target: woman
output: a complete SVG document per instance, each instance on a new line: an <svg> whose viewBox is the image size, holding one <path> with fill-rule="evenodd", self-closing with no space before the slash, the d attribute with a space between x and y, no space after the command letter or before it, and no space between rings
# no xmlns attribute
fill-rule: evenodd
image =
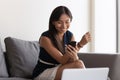
<svg viewBox="0 0 120 80"><path fill-rule="evenodd" d="M36 80L61 80L62 71L67 68L85 68L84 62L79 59L77 54L80 49L81 48L87 43L91 40L90 35L88 31L77 44L75 47L68 45L70 41L75 41L74 36L68 29L69 29L71 21L72 21L72 15L70 11L67 7L63 6L57 6L53 11L50 17L49 24L49 30L43 32L39 40L40 47L40 51L39 58L38 62L33 72L33 79Z"/></svg>

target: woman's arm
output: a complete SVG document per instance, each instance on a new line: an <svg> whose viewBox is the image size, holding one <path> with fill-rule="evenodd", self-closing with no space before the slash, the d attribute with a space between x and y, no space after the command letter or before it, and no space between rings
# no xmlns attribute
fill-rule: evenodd
<svg viewBox="0 0 120 80"><path fill-rule="evenodd" d="M56 60L60 63L63 64L67 63L69 59L69 58L68 54L64 54L64 55L55 47L53 45L51 41L48 37L42 36L39 41L41 47L43 47L49 54L50 55Z"/></svg>
<svg viewBox="0 0 120 80"><path fill-rule="evenodd" d="M91 41L91 36L89 32L87 32L87 33L83 35L82 40L81 38L80 42L77 43L78 50L80 50L80 48L81 48L85 45L90 41Z"/></svg>

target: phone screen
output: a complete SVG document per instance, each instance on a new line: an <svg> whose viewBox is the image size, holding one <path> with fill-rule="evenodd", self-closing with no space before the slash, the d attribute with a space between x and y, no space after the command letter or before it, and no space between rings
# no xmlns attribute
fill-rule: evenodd
<svg viewBox="0 0 120 80"><path fill-rule="evenodd" d="M74 47L76 46L76 41L72 41L69 43L67 44L70 45Z"/></svg>

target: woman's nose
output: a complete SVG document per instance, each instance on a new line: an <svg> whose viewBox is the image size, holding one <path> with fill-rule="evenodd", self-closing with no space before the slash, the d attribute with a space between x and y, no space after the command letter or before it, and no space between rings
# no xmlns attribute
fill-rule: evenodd
<svg viewBox="0 0 120 80"><path fill-rule="evenodd" d="M65 22L64 24L63 22L62 27L65 28L66 26Z"/></svg>

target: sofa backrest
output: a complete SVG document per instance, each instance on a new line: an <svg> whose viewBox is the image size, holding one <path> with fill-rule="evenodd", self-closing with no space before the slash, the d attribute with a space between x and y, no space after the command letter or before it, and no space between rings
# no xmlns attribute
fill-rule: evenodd
<svg viewBox="0 0 120 80"><path fill-rule="evenodd" d="M80 59L83 60L87 68L88 66L88 68L95 67L109 67L110 71L109 72L109 76L111 80L120 80L120 75L119 77L120 71L119 67L120 69L120 54L107 54L93 53L80 53L78 54Z"/></svg>

